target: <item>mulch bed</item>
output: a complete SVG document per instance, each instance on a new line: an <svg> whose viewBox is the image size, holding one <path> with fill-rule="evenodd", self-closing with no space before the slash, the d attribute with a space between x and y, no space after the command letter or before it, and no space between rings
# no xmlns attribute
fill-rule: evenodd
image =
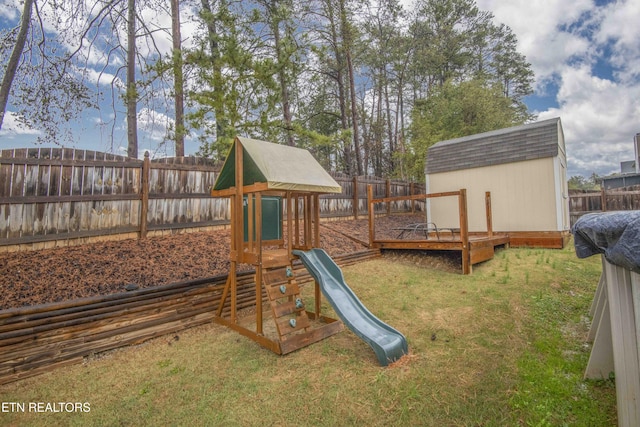
<svg viewBox="0 0 640 427"><path fill-rule="evenodd" d="M230 230L217 230L207 232L185 233L139 240L126 240L96 243L27 252L0 253L0 310L4 309L71 300L86 297L111 294L124 291L128 284L141 288L152 287L182 281L228 274L229 265ZM352 253L366 249L364 242L368 242L368 220L323 222L321 229L321 246L332 256ZM457 272L460 264L449 254L428 254L423 251L396 251L386 254L396 261L449 270ZM376 231L393 233L392 228L419 221L413 216L394 216L376 219ZM240 270L250 270L253 266L243 265Z"/></svg>

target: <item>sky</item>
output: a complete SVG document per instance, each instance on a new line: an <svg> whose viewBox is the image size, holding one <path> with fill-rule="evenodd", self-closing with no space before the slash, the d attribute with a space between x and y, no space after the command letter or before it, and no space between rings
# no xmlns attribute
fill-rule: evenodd
<svg viewBox="0 0 640 427"><path fill-rule="evenodd" d="M507 24L518 37L518 51L525 55L535 74L534 94L525 100L528 107L540 120L561 117L567 152L568 176L582 175L587 178L594 173L603 176L620 171L620 162L634 160L634 135L640 132L640 16L640 0L475 0L479 9L494 13L496 24ZM126 146L126 131L113 145L108 137L99 131L99 117L85 117L86 122L78 136L79 144L75 147L124 154L122 147ZM5 119L0 135L0 148L15 148L35 146L36 132L17 128L10 114ZM149 150L160 156L173 153L157 151L161 132L140 131L140 153ZM13 16L10 9L0 4L0 24ZM185 154L194 154L198 148L197 142L191 140L186 143ZM151 114L141 119L142 124L154 118ZM402 4L410 5L412 0L408 0ZM6 4L19 0L8 0Z"/></svg>
<svg viewBox="0 0 640 427"><path fill-rule="evenodd" d="M588 177L593 173L603 176L620 171L620 162L634 160L634 136L640 132L640 24L640 0L613 1L599 0L476 0L478 8L493 12L496 22L508 25L518 37L518 49L531 65L536 78L534 95L525 99L530 111L537 114L539 120L560 117L565 138L569 176L580 175Z"/></svg>

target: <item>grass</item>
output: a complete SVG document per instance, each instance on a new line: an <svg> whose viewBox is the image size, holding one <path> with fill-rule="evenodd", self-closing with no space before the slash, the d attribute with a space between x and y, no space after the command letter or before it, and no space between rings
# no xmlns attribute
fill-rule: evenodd
<svg viewBox="0 0 640 427"><path fill-rule="evenodd" d="M509 249L498 252L494 259L475 267L473 275L465 276L379 259L344 268L345 278L353 290L373 313L406 335L411 354L388 368L379 367L372 350L349 330L286 356L277 356L239 335L217 325L208 325L94 358L81 365L62 368L48 374L0 387L0 402L88 402L91 412L56 413L0 412L1 425L210 425L253 426L257 425L478 426L616 426L615 390L612 381L584 381L582 377L591 348L584 343L589 321L586 317L602 267L597 257L579 261L570 247L564 250ZM312 288L305 288L307 305L311 307Z"/></svg>

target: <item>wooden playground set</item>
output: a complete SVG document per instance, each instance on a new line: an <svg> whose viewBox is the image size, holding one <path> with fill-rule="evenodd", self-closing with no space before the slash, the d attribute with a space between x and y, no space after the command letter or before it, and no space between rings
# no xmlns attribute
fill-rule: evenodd
<svg viewBox="0 0 640 427"><path fill-rule="evenodd" d="M215 320L278 354L286 354L343 331L345 323L374 349L381 365L385 366L409 352L403 335L373 316L359 301L345 283L340 270L320 248L320 194L340 193L342 189L306 150L244 138L237 136L211 193L215 197L230 198L231 227L230 269ZM370 186L368 192L370 247L384 249L448 250L462 252L462 273L469 274L473 264L489 259L493 256L495 246L508 244L508 236L495 236L491 231L490 197L487 193L487 236L470 236L468 229L465 190L450 193L414 195L374 200ZM460 229L439 229L434 225L426 223L399 230L399 238L390 240L375 239L375 204L405 200L425 200L429 198L458 196L459 203ZM255 269L255 319L247 324L245 316L239 316L237 272L239 264L251 264ZM313 309L309 309L304 303L292 264L298 260L303 262L315 280ZM340 320L321 315L321 306L323 293L334 308ZM400 238L408 232L422 234L423 238L417 240ZM267 332L265 320L268 316L275 322L275 334L272 328ZM223 315L223 307L230 298L230 311L228 316Z"/></svg>
<svg viewBox="0 0 640 427"><path fill-rule="evenodd" d="M328 192L340 192L340 188L324 170L305 171L303 165L314 165L315 161L308 152L287 147L237 137L211 194L215 197L229 197L231 210L231 239L230 258L231 266L217 313L216 321L252 339L262 346L278 354L286 354L344 330L342 322L321 315L321 292L316 281L314 311L308 310L301 298L300 289L293 271L293 250L308 250L319 245L319 195ZM250 264L255 267L255 329L248 328L239 321L237 310L237 268L240 263ZM263 314L263 299L265 294L276 326L277 338L269 337L265 333ZM302 167L286 176L277 176L277 172L284 170L276 165L284 160L290 163L288 169ZM228 318L221 315L226 299L230 298L230 314ZM286 245L283 230L283 212L286 212ZM311 329L311 319L323 324ZM276 172L276 176L264 176L270 172Z"/></svg>

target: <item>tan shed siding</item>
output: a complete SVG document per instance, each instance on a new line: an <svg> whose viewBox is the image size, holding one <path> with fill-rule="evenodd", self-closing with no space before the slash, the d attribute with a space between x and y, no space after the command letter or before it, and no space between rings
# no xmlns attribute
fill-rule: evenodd
<svg viewBox="0 0 640 427"><path fill-rule="evenodd" d="M433 193L458 190L466 187L467 193L470 231L486 231L485 191L491 191L493 227L494 231L558 231L556 191L555 193L557 175L554 169L554 158L542 158L523 162L519 162L432 174L428 175L428 191ZM430 203L430 219L440 227L459 227L457 217L451 213L457 211L457 200L445 200L439 199Z"/></svg>
<svg viewBox="0 0 640 427"><path fill-rule="evenodd" d="M556 208L557 230L570 230L569 196L568 191L568 184L566 174L567 167L565 158L558 157L554 159L554 169L556 172L555 181L556 195Z"/></svg>
<svg viewBox="0 0 640 427"><path fill-rule="evenodd" d="M571 225L570 218L569 199L567 175L567 168L566 149L564 135L562 127L558 125L558 136L559 152L557 158L555 158L557 175L557 200L559 213L558 214L558 230L569 230Z"/></svg>

